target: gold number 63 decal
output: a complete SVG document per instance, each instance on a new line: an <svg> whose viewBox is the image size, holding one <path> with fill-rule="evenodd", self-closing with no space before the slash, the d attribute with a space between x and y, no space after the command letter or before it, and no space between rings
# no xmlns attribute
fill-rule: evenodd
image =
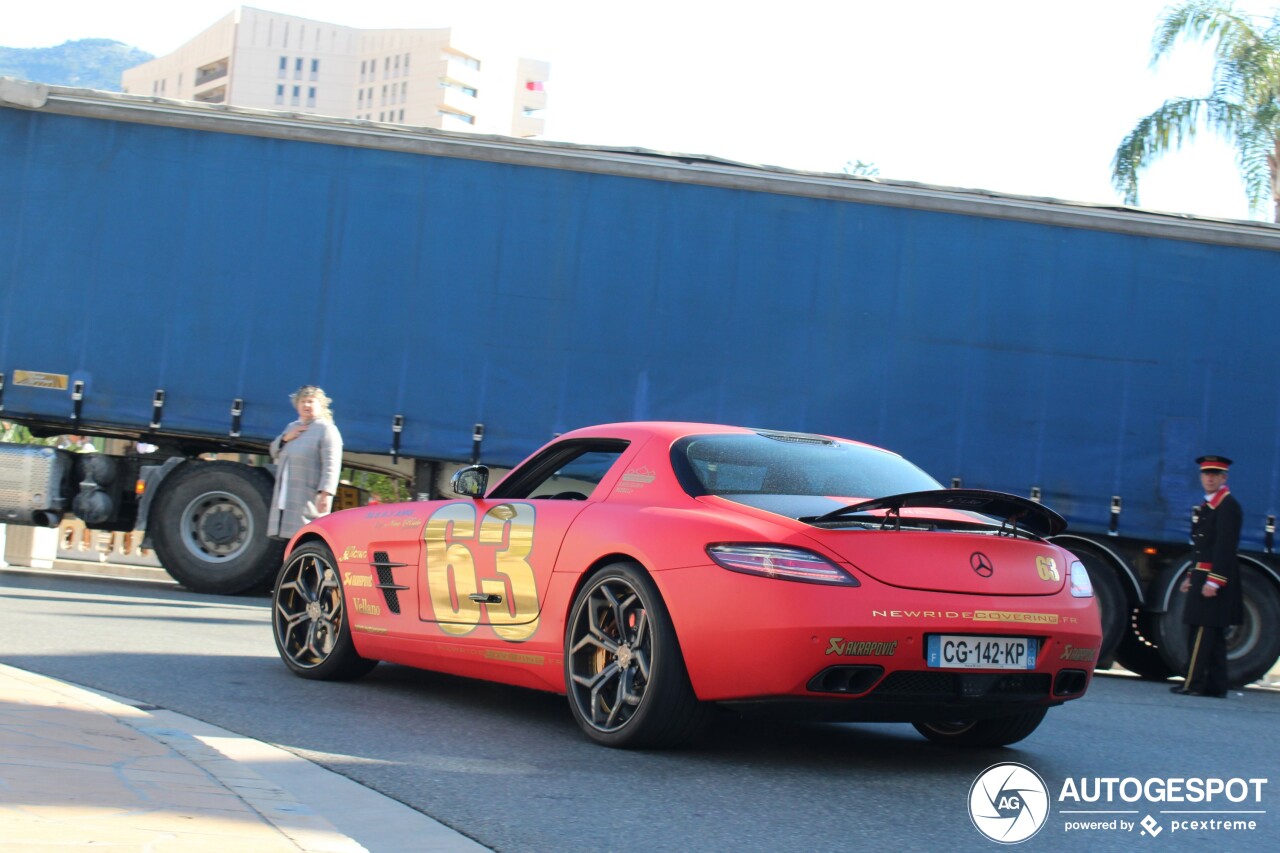
<svg viewBox="0 0 1280 853"><path fill-rule="evenodd" d="M424 528L426 560L426 580L434 617L443 632L455 636L470 634L480 623L483 613L500 639L515 642L527 641L538 629L540 609L534 572L528 560L533 544L535 508L525 503L499 504L489 509L478 524L475 504L457 503L443 506L431 516ZM496 578L479 578L476 568L476 549L498 547L495 559ZM477 601L470 596L487 595L490 600Z"/></svg>

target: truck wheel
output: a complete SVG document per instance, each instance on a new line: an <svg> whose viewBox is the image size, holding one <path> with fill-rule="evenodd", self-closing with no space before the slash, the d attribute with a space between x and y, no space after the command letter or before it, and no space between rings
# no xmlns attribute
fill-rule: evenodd
<svg viewBox="0 0 1280 853"><path fill-rule="evenodd" d="M1163 681L1176 673L1165 660L1155 637L1154 614L1136 609L1131 611L1130 619L1115 651L1115 661L1128 670L1147 680Z"/></svg>
<svg viewBox="0 0 1280 853"><path fill-rule="evenodd" d="M272 490L271 476L263 470L231 462L188 461L174 470L164 481L157 496L148 527L158 559L169 574L188 589L201 593L236 594L269 584L281 564L285 542L266 537L268 511Z"/></svg>
<svg viewBox="0 0 1280 853"><path fill-rule="evenodd" d="M1256 567L1242 561L1239 568L1243 605L1243 621L1241 625L1228 627L1226 636L1227 644L1228 684L1233 687L1240 687L1262 678L1280 656L1280 632L1275 632L1275 626L1280 623L1280 592ZM1186 595L1174 592L1169 609L1156 626L1161 651L1166 661L1177 674L1185 674L1189 663L1189 638L1193 628L1183 623L1186 601Z"/></svg>

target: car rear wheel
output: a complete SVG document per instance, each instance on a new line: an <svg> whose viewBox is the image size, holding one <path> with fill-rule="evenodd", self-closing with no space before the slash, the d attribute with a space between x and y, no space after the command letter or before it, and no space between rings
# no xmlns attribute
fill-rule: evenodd
<svg viewBox="0 0 1280 853"><path fill-rule="evenodd" d="M937 722L917 722L912 725L926 738L936 743L969 747L988 747L1005 746L1019 741L1030 735L1039 725L1045 716L1048 709L1038 708L1027 712L1001 717L971 721Z"/></svg>
<svg viewBox="0 0 1280 853"><path fill-rule="evenodd" d="M619 562L607 566L587 580L574 600L565 636L565 675L570 707L576 721L589 738L603 745L620 748L670 747L691 741L706 726L710 709L698 701L690 683L669 614L654 583L638 564Z"/></svg>
<svg viewBox="0 0 1280 853"><path fill-rule="evenodd" d="M273 594L273 624L276 647L282 659L293 672L303 678L322 680L351 680L366 675L378 662L360 657L355 650L345 608L340 576L330 549L321 542L309 542L297 548L280 571Z"/></svg>

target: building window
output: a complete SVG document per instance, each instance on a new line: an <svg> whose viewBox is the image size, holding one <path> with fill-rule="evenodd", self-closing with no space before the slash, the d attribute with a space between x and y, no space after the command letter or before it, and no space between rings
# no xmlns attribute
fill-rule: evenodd
<svg viewBox="0 0 1280 853"><path fill-rule="evenodd" d="M366 82L366 69L367 61L361 61L360 68L360 73L359 82L363 83Z"/></svg>
<svg viewBox="0 0 1280 853"><path fill-rule="evenodd" d="M287 75L288 58L285 56L281 56L280 59L278 73L278 78L285 78Z"/></svg>
<svg viewBox="0 0 1280 853"><path fill-rule="evenodd" d="M381 89L381 96L380 105L384 107L387 103L387 86L388 85L384 84Z"/></svg>
<svg viewBox="0 0 1280 853"><path fill-rule="evenodd" d="M364 89L362 88L358 90L358 97L357 110L363 110L364 106Z"/></svg>
<svg viewBox="0 0 1280 853"><path fill-rule="evenodd" d="M385 79L389 76L391 59L387 56L384 60L384 71L383 78Z"/></svg>
<svg viewBox="0 0 1280 853"><path fill-rule="evenodd" d="M404 56L404 68L406 76L409 74L410 60L410 54L406 53Z"/></svg>
<svg viewBox="0 0 1280 853"><path fill-rule="evenodd" d="M210 103L223 103L226 99L226 84L214 88L197 93L193 96L195 101Z"/></svg>
<svg viewBox="0 0 1280 853"><path fill-rule="evenodd" d="M227 76L229 72L229 59L225 58L207 64L198 68L196 73L195 86L198 87L214 80L222 78Z"/></svg>
<svg viewBox="0 0 1280 853"><path fill-rule="evenodd" d="M407 101L407 89L408 83L406 81L401 83L400 90L400 100L402 103Z"/></svg>
<svg viewBox="0 0 1280 853"><path fill-rule="evenodd" d="M462 93L471 97L477 97L478 93L476 89L446 78L439 79L439 86L443 88L448 88Z"/></svg>
<svg viewBox="0 0 1280 853"><path fill-rule="evenodd" d="M397 54L394 58L394 76L399 77L401 74L401 56Z"/></svg>
<svg viewBox="0 0 1280 853"><path fill-rule="evenodd" d="M302 79L303 63L303 59L300 57L295 59L294 75L294 79Z"/></svg>
<svg viewBox="0 0 1280 853"><path fill-rule="evenodd" d="M319 59L312 59L310 67L310 80L314 81L318 80Z"/></svg>
<svg viewBox="0 0 1280 853"><path fill-rule="evenodd" d="M317 87L308 87L307 103L305 104L309 108L315 108L316 104L316 97Z"/></svg>
<svg viewBox="0 0 1280 853"><path fill-rule="evenodd" d="M459 63L466 67L476 70L480 69L481 65L479 60L462 54L446 50L443 53L443 58L447 60Z"/></svg>
<svg viewBox="0 0 1280 853"><path fill-rule="evenodd" d="M293 106L300 106L300 86L293 86L292 89L290 104Z"/></svg>
<svg viewBox="0 0 1280 853"><path fill-rule="evenodd" d="M398 121L404 123L405 112L402 108L399 113Z"/></svg>
<svg viewBox="0 0 1280 853"><path fill-rule="evenodd" d="M275 101L273 102L277 105L284 105L285 93L285 85L279 84L276 88Z"/></svg>
<svg viewBox="0 0 1280 853"><path fill-rule="evenodd" d="M475 120L474 116L459 112L438 109L436 114L447 119L451 119L474 126Z"/></svg>

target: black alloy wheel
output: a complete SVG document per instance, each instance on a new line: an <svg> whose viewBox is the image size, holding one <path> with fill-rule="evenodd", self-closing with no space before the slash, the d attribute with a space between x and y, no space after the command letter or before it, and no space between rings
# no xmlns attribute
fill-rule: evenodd
<svg viewBox="0 0 1280 853"><path fill-rule="evenodd" d="M689 742L705 727L710 710L697 700L686 671L671 620L657 588L643 569L632 563L614 563L588 579L575 598L566 632L565 645L566 682L571 709L582 730L597 743L618 748L669 747Z"/></svg>
<svg viewBox="0 0 1280 853"><path fill-rule="evenodd" d="M278 652L290 670L301 677L320 680L351 680L367 674L378 662L360 657L355 650L347 617L340 577L331 550L321 542L308 542L297 548L280 571L273 595L273 631Z"/></svg>

